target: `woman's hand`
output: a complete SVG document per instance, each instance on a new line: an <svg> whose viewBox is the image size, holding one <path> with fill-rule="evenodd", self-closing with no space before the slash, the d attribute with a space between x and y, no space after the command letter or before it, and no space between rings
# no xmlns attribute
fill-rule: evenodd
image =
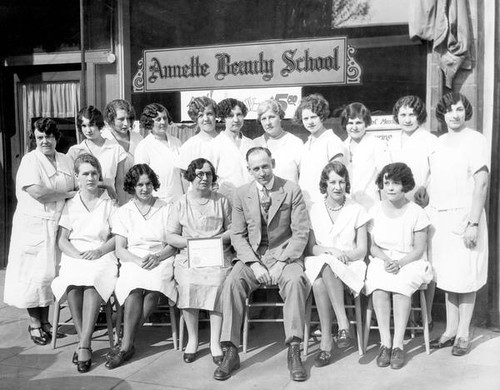
<svg viewBox="0 0 500 390"><path fill-rule="evenodd" d="M159 265L161 261L158 255L154 254L149 254L142 258L142 268L147 270L151 270L155 268Z"/></svg>
<svg viewBox="0 0 500 390"><path fill-rule="evenodd" d="M468 225L465 230L463 237L464 245L465 243L466 248L470 249L474 249L475 248L477 244L478 232L478 227L476 226Z"/></svg>
<svg viewBox="0 0 500 390"><path fill-rule="evenodd" d="M384 263L384 267L387 273L397 274L398 273L400 269L400 265L398 261L394 260L385 260Z"/></svg>
<svg viewBox="0 0 500 390"><path fill-rule="evenodd" d="M92 260L96 260L102 257L102 254L101 250L97 249L93 250L91 250L82 252L80 253L81 259L92 261Z"/></svg>
<svg viewBox="0 0 500 390"><path fill-rule="evenodd" d="M341 252L341 255L337 257L338 260L344 264L346 264L347 265L351 260L349 256L344 252Z"/></svg>
<svg viewBox="0 0 500 390"><path fill-rule="evenodd" d="M324 253L332 256L338 259L344 254L343 252L333 247L330 247L325 249Z"/></svg>

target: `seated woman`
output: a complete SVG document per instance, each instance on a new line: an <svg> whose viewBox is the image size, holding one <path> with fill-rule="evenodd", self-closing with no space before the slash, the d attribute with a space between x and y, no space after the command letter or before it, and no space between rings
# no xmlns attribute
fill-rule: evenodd
<svg viewBox="0 0 500 390"><path fill-rule="evenodd" d="M315 203L310 210L312 228L308 245L308 252L313 255L305 258L306 274L313 285L313 290L320 320L322 337L320 347L320 352L315 359L315 366L320 367L330 364L332 344L331 333L331 311L332 305L339 325L337 344L339 348L346 348L351 344L351 340L344 302L344 284L348 286L354 294L358 295L364 285L366 265L363 260L367 251L367 234L366 225L369 219L368 215L362 206L346 197L350 189L350 183L347 169L341 162L334 161L327 164L322 171L319 187L321 193L325 195L324 203Z"/></svg>
<svg viewBox="0 0 500 390"><path fill-rule="evenodd" d="M137 331L157 305L160 292L175 302L177 294L173 277L173 256L175 249L166 244L165 226L169 217L169 206L152 195L154 190L158 190L159 186L158 178L152 169L146 164L137 164L132 167L125 176L124 189L134 197L117 211L112 230L116 237L116 254L120 262L120 272L115 289L115 293L120 304L124 305L124 326L122 342L120 348L116 348L108 354L106 367L112 369L119 366L132 357L135 351L134 342Z"/></svg>
<svg viewBox="0 0 500 390"><path fill-rule="evenodd" d="M410 168L405 163L393 163L384 167L377 178L377 185L384 192L386 199L375 205L371 211L372 219L368 227L371 235L370 257L365 284L366 295L373 293L373 304L380 332L381 346L376 360L379 367L391 366L394 370L403 367L405 363L405 354L403 348L403 339L411 308L411 296L422 284L429 283L432 279L432 268L426 258L427 229L430 223L425 211L419 206L407 199L405 194L413 189L415 184ZM391 340L390 328L391 295L393 303L394 329L394 336Z"/></svg>
<svg viewBox="0 0 500 390"><path fill-rule="evenodd" d="M221 364L223 356L219 341L222 323L222 317L219 299L223 283L230 270L232 255L230 243L231 207L228 199L211 189L217 178L215 169L210 161L203 158L198 158L190 163L184 176L191 184L192 189L179 200L172 208L167 227L167 241L171 246L181 249L180 253L176 256L174 276L177 282L179 295L178 306L183 312L189 337L184 356L184 362L190 363L196 360L198 344L198 321L199 309L209 310L210 314L211 333L210 340L210 347L214 363ZM209 266L197 268L189 267L186 249L188 238L205 238L221 236L224 246L224 266Z"/></svg>
<svg viewBox="0 0 500 390"><path fill-rule="evenodd" d="M81 373L87 372L91 365L91 338L102 301L107 302L114 289L118 270L116 257L114 253L115 245L115 239L111 235L111 217L117 211L117 206L104 189L99 188L98 184L102 177L101 167L97 158L89 154L81 154L76 159L74 165L79 191L75 197L66 201L59 223L58 245L62 252L60 273L52 283L52 291L59 302L66 295L79 340L77 351L73 356L73 362Z"/></svg>

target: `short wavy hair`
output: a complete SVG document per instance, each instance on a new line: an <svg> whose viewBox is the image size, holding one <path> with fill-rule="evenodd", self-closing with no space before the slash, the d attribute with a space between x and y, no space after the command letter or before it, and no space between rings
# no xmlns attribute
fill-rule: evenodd
<svg viewBox="0 0 500 390"><path fill-rule="evenodd" d="M140 126L146 130L151 130L153 127L154 120L160 113L165 112L166 114L168 123L172 123L172 118L167 108L162 105L158 103L151 103L146 106L143 111L140 117Z"/></svg>
<svg viewBox="0 0 500 390"><path fill-rule="evenodd" d="M115 99L107 104L104 110L104 118L107 123L111 125L116 118L117 112L119 110L123 110L127 113L129 118L132 122L135 121L136 115L134 108L131 103L126 100L122 99Z"/></svg>
<svg viewBox="0 0 500 390"><path fill-rule="evenodd" d="M99 180L102 180L103 176L102 175L102 170L101 165L99 161L94 155L87 153L83 153L79 155L78 155L74 162L74 170L75 174L79 174L79 169L82 164L87 163L91 165L93 167L97 169L99 176Z"/></svg>
<svg viewBox="0 0 500 390"><path fill-rule="evenodd" d="M411 170L405 163L398 162L386 165L379 173L376 180L376 183L379 189L382 190L384 186L384 179L389 179L396 182L400 182L403 187L402 191L406 193L410 191L415 187L415 183L413 174Z"/></svg>
<svg viewBox="0 0 500 390"><path fill-rule="evenodd" d="M345 107L341 114L341 126L345 131L349 119L353 119L358 118L362 119L366 127L370 126L372 122L371 114L369 109L363 104L358 102L355 102L350 104Z"/></svg>
<svg viewBox="0 0 500 390"><path fill-rule="evenodd" d="M103 128L105 124L103 115L100 110L94 106L90 105L83 108L78 112L77 117L77 126L80 131L82 131L83 118L89 119L89 126L97 126L99 130Z"/></svg>
<svg viewBox="0 0 500 390"><path fill-rule="evenodd" d="M257 108L257 121L260 125L260 121L263 114L269 110L270 110L280 117L280 119L284 119L285 115L285 111L284 111L282 106L279 102L274 99L269 99L260 103Z"/></svg>
<svg viewBox="0 0 500 390"><path fill-rule="evenodd" d="M451 110L451 106L461 101L463 103L465 110L465 120L468 121L472 117L473 111L472 106L467 97L460 93L456 92L451 92L444 95L437 104L435 112L436 118L441 122L445 124L444 116L447 112Z"/></svg>
<svg viewBox="0 0 500 390"><path fill-rule="evenodd" d="M61 139L61 134L54 119L46 117L42 117L35 121L33 125L29 134L30 145L29 146L30 151L36 149L36 143L35 130L44 133L48 136L53 135L57 142Z"/></svg>
<svg viewBox="0 0 500 390"><path fill-rule="evenodd" d="M249 149L246 154L246 160L248 163L249 159L250 155L251 155L260 151L264 152L271 158L272 158L272 154L270 150L268 148L260 146L256 146Z"/></svg>
<svg viewBox="0 0 500 390"><path fill-rule="evenodd" d="M123 188L128 194L135 195L135 188L139 180L141 175L147 175L152 184L155 191L159 189L160 183L157 174L151 169L149 165L145 164L137 164L130 168L125 177Z"/></svg>
<svg viewBox="0 0 500 390"><path fill-rule="evenodd" d="M344 179L346 183L346 193L350 193L350 186L351 188L348 170L344 164L338 161L333 161L326 164L322 171L320 176L319 189L321 194L326 194L328 185L329 177L330 172L334 171L338 175Z"/></svg>
<svg viewBox="0 0 500 390"><path fill-rule="evenodd" d="M317 115L318 115L322 122L326 120L329 116L330 112L329 105L328 101L320 94L312 94L303 98L300 103L295 112L294 116L293 121L298 124L302 123L302 113L304 109L308 109Z"/></svg>
<svg viewBox="0 0 500 390"><path fill-rule="evenodd" d="M212 172L212 183L215 183L217 181L217 177L215 168L212 163L208 160L204 158L197 158L190 163L184 173L184 177L187 181L192 182L194 181L197 176L196 175L196 169L202 169L204 164L209 164L211 172Z"/></svg>
<svg viewBox="0 0 500 390"><path fill-rule="evenodd" d="M232 111L235 107L239 107L241 110L244 117L246 117L248 110L247 106L243 102L233 98L227 98L219 102L217 106L217 116L222 120L230 116Z"/></svg>
<svg viewBox="0 0 500 390"><path fill-rule="evenodd" d="M188 115L194 123L196 122L199 115L203 113L206 108L211 106L214 110L214 114L217 118L217 103L212 99L206 96L200 96L198 97L192 98L188 105Z"/></svg>
<svg viewBox="0 0 500 390"><path fill-rule="evenodd" d="M399 124L398 118L399 110L403 107L408 107L413 109L413 111L417 118L417 122L419 126L425 122L427 118L427 113L425 103L417 96L413 95L410 95L399 98L393 107L393 118L395 122Z"/></svg>

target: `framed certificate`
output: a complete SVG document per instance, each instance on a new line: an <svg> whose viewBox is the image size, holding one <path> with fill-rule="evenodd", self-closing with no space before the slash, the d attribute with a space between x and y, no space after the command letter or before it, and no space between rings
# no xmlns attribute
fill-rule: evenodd
<svg viewBox="0 0 500 390"><path fill-rule="evenodd" d="M196 268L214 266L224 266L224 260L222 237L218 237L214 238L193 238L187 239L187 244L188 264L189 268Z"/></svg>

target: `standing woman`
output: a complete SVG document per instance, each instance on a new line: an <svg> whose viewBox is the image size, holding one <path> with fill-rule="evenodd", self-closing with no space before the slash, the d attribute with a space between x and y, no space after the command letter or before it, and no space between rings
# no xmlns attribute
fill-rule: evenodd
<svg viewBox="0 0 500 390"><path fill-rule="evenodd" d="M469 351L470 343L469 330L474 308L477 290L484 286L487 280L488 248L488 235L484 207L487 194L490 166L487 142L483 135L467 126L466 121L472 117L472 106L466 97L459 93L448 93L442 97L436 108L436 116L439 121L447 125L448 132L438 139L435 153L431 157L431 173L429 210L432 223L435 230L431 238L431 256L436 275L437 287L445 291L447 321L445 330L441 337L431 343L431 347L438 348L453 346L452 355L463 356Z"/></svg>
<svg viewBox="0 0 500 390"><path fill-rule="evenodd" d="M41 118L36 121L30 137L36 142L36 149L25 155L21 161L16 177L16 195L18 202L14 216L8 263L5 280L4 300L7 304L28 310L30 321L28 329L31 339L35 344L44 345L50 342L52 327L48 321L49 307L53 299L50 285L55 276L56 266L56 239L58 223L66 199L75 196L75 185L71 159L56 151L56 145L60 137L55 121L49 118Z"/></svg>
<svg viewBox="0 0 500 390"><path fill-rule="evenodd" d="M89 153L98 159L102 170L102 177L99 186L107 189L108 193L115 199L125 200L123 192L123 183L125 172L125 163L127 158L127 154L121 146L107 139L102 137L101 132L104 126L104 120L101 112L93 106L89 106L80 110L77 116L77 126L85 138L80 144L74 145L68 150L67 154L74 162L81 153ZM120 196L116 195L120 192Z"/></svg>
<svg viewBox="0 0 500 390"><path fill-rule="evenodd" d="M319 190L317 182L323 168L327 163L333 160L339 161L348 167L349 161L348 152L342 141L334 134L333 130L324 128L323 122L328 118L330 112L328 103L322 95L318 94L312 94L302 99L294 115L294 121L297 123L302 123L306 130L310 132L308 139L304 145L302 150L300 163L299 184L302 190L308 210L313 202L323 202L323 197Z"/></svg>
<svg viewBox="0 0 500 390"><path fill-rule="evenodd" d="M108 301L114 289L118 270L116 257L114 253L115 245L115 239L111 235L111 219L117 208L116 204L104 189L99 188L98 184L102 178L101 168L98 159L90 154L81 154L75 160L74 167L76 179L79 187L79 191L76 196L66 202L59 224L58 244L62 252L61 265L59 275L52 283L52 289L57 300L62 300L66 295L79 340L77 351L73 356L73 363L77 365L78 372L85 373L90 369L92 353L91 346L91 337L95 326L101 303Z"/></svg>
<svg viewBox="0 0 500 390"><path fill-rule="evenodd" d="M300 155L302 151L303 143L298 137L286 131L282 127L282 123L285 113L280 104L275 99L269 99L260 103L257 109L257 122L261 124L265 132L263 135L254 139L256 146L268 148L271 152L275 161L276 166L273 173L282 178L293 182L298 183L300 160Z"/></svg>
<svg viewBox="0 0 500 390"><path fill-rule="evenodd" d="M121 264L115 291L116 296L120 305L124 305L124 325L122 342L120 348L112 350L107 356L106 367L110 369L116 368L133 356L135 352L134 342L138 330L156 307L160 293L176 302L177 294L173 277L173 257L175 249L166 244L166 229L170 206L153 196L153 190L157 190L160 184L154 171L146 164L137 164L130 169L125 178L124 188L133 198L119 209L113 222L112 231L115 235L116 254Z"/></svg>
<svg viewBox="0 0 500 390"><path fill-rule="evenodd" d="M177 282L179 298L176 305L182 310L188 332L189 338L184 355L184 362L190 363L196 360L198 344L198 317L200 309L210 311L210 348L214 363L221 364L223 357L220 341L222 318L220 296L223 283L230 270L232 255L230 240L231 207L227 198L217 192L212 191L212 186L217 180L215 169L209 161L203 158L198 158L190 163L185 174L186 180L191 183L192 189L186 194L172 207L167 228L167 242L172 246L181 250L175 259L174 276ZM221 236L224 246L224 264L220 266L215 266L195 268L188 265L187 250L187 238L212 238Z"/></svg>
<svg viewBox="0 0 500 390"><path fill-rule="evenodd" d="M387 152L386 144L375 136L366 133L366 128L370 126L372 121L370 112L362 103L350 103L343 111L341 115L341 125L348 132L348 137L344 142L349 151L351 165L350 169L351 173L351 195L354 200L365 207L368 212L375 203L380 202L380 191L375 182L378 174L384 166L389 163L389 156Z"/></svg>

